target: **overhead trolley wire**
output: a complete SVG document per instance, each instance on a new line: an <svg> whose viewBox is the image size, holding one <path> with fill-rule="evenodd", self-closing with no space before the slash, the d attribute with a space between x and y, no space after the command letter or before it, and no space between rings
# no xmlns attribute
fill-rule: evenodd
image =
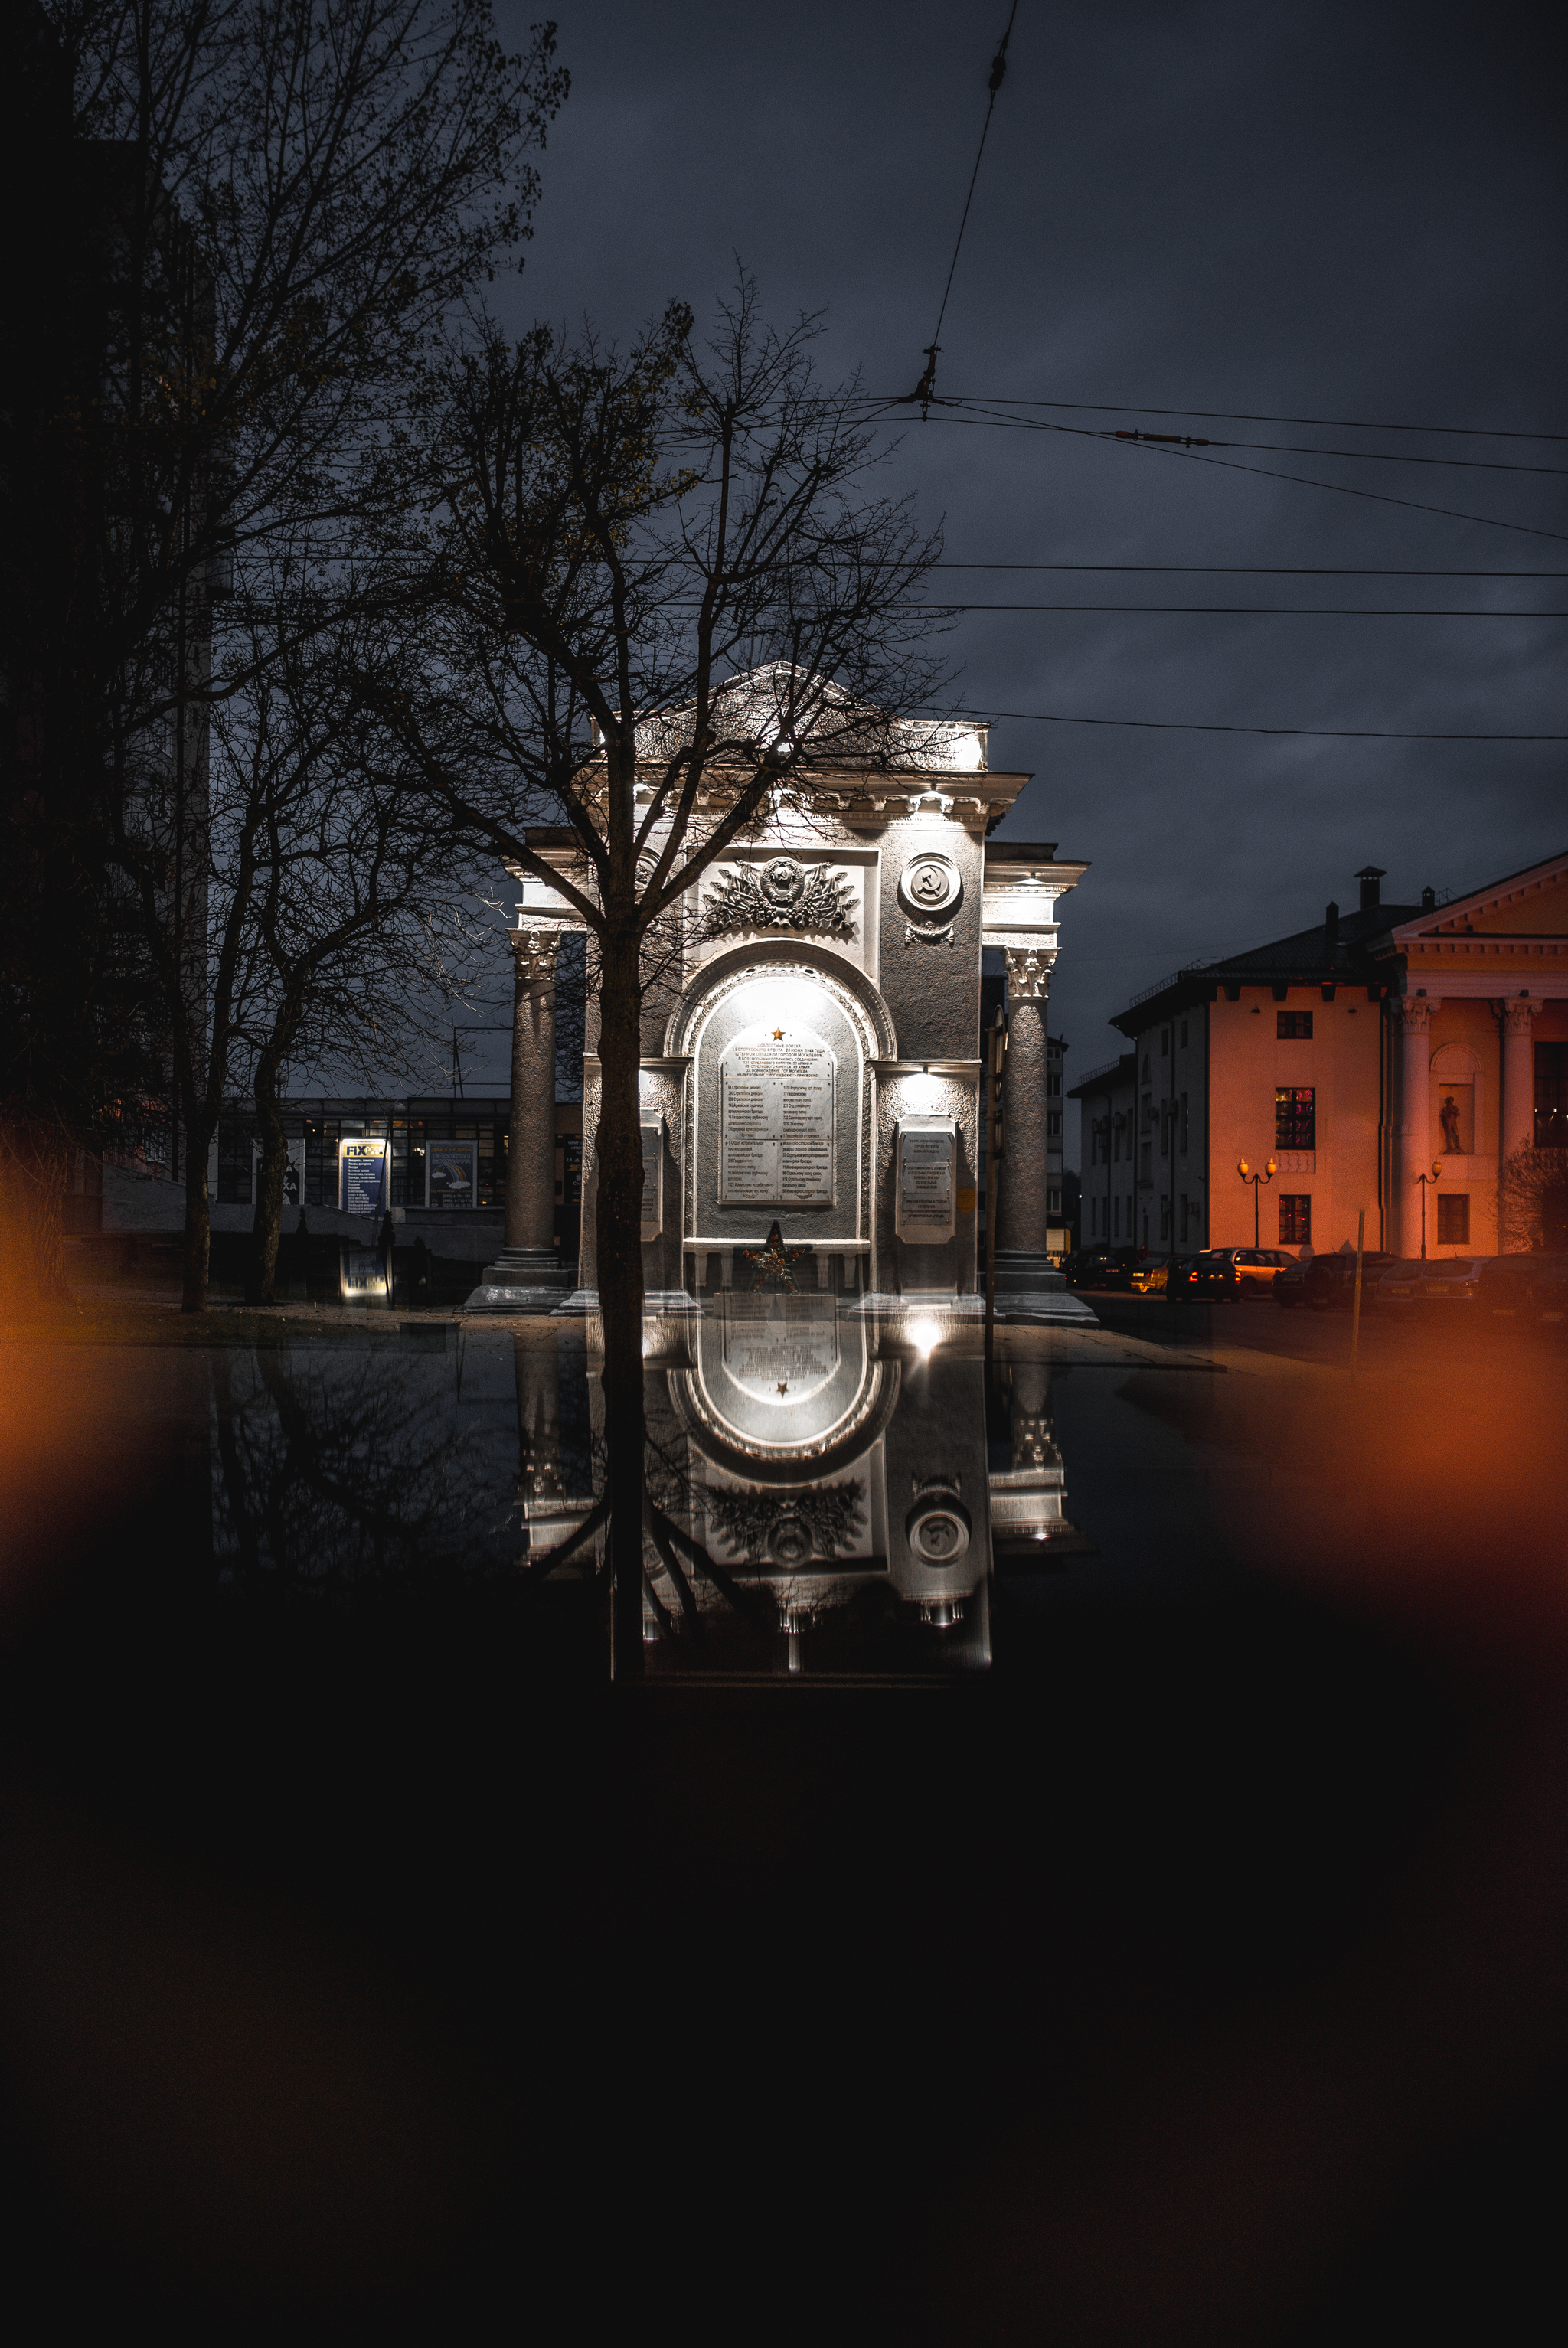
<svg viewBox="0 0 1568 2348"><path fill-rule="evenodd" d="M934 570L1154 575L1231 575L1280 577L1355 577L1558 582L1568 577L1568 572L1481 571L1438 569L1387 569L1367 566L1322 566L1307 568L1270 566L1101 563L1047 563L997 561L966 562L943 559L928 566Z"/></svg>
<svg viewBox="0 0 1568 2348"><path fill-rule="evenodd" d="M1057 425L1022 418L987 417L985 413L960 412L953 403L938 402L936 420L1021 431L1037 430L1090 439L1105 445L1240 471L1253 477L1276 479L1450 519L1568 542L1568 532L1451 510L1351 485L1322 481L1315 478L1291 475L1277 469L1253 467L1201 452L1198 448L1163 445L1145 439L1120 438L1103 430Z"/></svg>
<svg viewBox="0 0 1568 2348"><path fill-rule="evenodd" d="M1021 713L992 710L944 712L944 718L966 718L988 723L1005 721L1151 730L1176 730L1308 738L1482 743L1510 742L1551 743L1568 741L1568 733L1484 733L1292 727L1074 716L1057 713Z"/></svg>
<svg viewBox="0 0 1568 2348"><path fill-rule="evenodd" d="M1568 467L1522 464L1492 459L1472 459L1388 450L1371 450L1295 444L1278 444L1210 439L1201 436L1151 433L1109 427L1073 427L1055 425L1043 418L997 414L992 411L1006 403L934 396L929 404L962 420L979 420L1013 429L1053 431L1093 438L1122 440L1186 449L1191 447L1246 449L1264 453L1309 454L1346 460L1501 471L1539 477L1568 479Z"/></svg>
<svg viewBox="0 0 1568 2348"><path fill-rule="evenodd" d="M974 167L931 346L924 346L928 363L914 393L903 396L904 404L921 401L923 415L932 395L942 328L995 103L1006 69L1006 54L1019 0L1013 0L1007 24L993 60L988 83L988 102Z"/></svg>
<svg viewBox="0 0 1568 2348"><path fill-rule="evenodd" d="M1389 617L1437 619L1551 620L1568 619L1568 610L1443 609L1429 607L1295 607L1031 603L955 602L941 600L921 607L934 614L974 612L1028 613L1092 613L1138 615L1319 616L1355 617Z"/></svg>
<svg viewBox="0 0 1568 2348"><path fill-rule="evenodd" d="M1009 396L945 394L944 404L1041 408L1061 412L1161 416L1193 421L1237 421L1252 423L1299 425L1326 428L1416 433L1445 437L1465 437L1525 440L1568 444L1568 433L1527 432L1499 428L1402 423L1393 424L1360 419L1341 419L1225 411L1185 411L1169 407L1150 407L1116 401L1088 403L1015 398ZM874 405L899 404L895 401L873 400Z"/></svg>

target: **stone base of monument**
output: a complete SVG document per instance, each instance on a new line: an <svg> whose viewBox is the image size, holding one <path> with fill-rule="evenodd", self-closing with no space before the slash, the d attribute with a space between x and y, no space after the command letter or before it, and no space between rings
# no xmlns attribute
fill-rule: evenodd
<svg viewBox="0 0 1568 2348"><path fill-rule="evenodd" d="M853 1315L892 1321L954 1323L985 1321L985 1295L908 1292L892 1293L872 1292L849 1308ZM1006 1325L1047 1323L1098 1329L1098 1318L1082 1300L1068 1292L1059 1281L1055 1291L1003 1291L998 1281L996 1320Z"/></svg>
<svg viewBox="0 0 1568 2348"><path fill-rule="evenodd" d="M985 1317L985 1299L981 1294L961 1294L949 1291L872 1292L845 1308L853 1317L892 1318L931 1317L963 1320Z"/></svg>
<svg viewBox="0 0 1568 2348"><path fill-rule="evenodd" d="M1081 1299L1060 1287L1054 1291L1037 1292L1012 1291L1003 1292L998 1289L997 1318L1010 1326L1035 1323L1095 1328L1101 1326L1096 1315Z"/></svg>
<svg viewBox="0 0 1568 2348"><path fill-rule="evenodd" d="M645 1292L644 1307L645 1316L697 1315L704 1310L701 1301L685 1290L650 1291ZM599 1294L596 1290L577 1289L563 1300L556 1297L550 1308L559 1314L596 1314L601 1311Z"/></svg>
<svg viewBox="0 0 1568 2348"><path fill-rule="evenodd" d="M512 1287L568 1292L575 1284L575 1264L562 1264L553 1249L503 1248L497 1261L484 1268L483 1282L486 1287Z"/></svg>
<svg viewBox="0 0 1568 2348"><path fill-rule="evenodd" d="M995 1280L997 1292L1024 1290L1038 1294L1066 1288L1065 1277L1055 1260L1044 1251L998 1251L995 1259Z"/></svg>
<svg viewBox="0 0 1568 2348"><path fill-rule="evenodd" d="M460 1308L463 1313L490 1313L514 1315L550 1314L562 1305L562 1292L560 1285L543 1289L490 1282L472 1291Z"/></svg>

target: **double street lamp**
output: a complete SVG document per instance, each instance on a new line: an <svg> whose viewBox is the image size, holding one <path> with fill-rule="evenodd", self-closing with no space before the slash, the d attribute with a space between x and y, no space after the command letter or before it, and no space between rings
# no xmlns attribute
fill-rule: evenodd
<svg viewBox="0 0 1568 2348"><path fill-rule="evenodd" d="M1422 1262L1427 1259L1427 1192L1429 1185L1435 1184L1441 1176L1442 1166L1440 1161L1434 1161L1429 1174L1424 1171L1413 1178L1421 1185L1421 1234L1420 1255Z"/></svg>
<svg viewBox="0 0 1568 2348"><path fill-rule="evenodd" d="M1271 1181L1276 1170L1276 1160L1271 1156L1262 1172L1253 1172L1245 1159L1238 1162L1238 1174L1244 1182L1250 1182L1254 1190L1254 1250L1259 1246L1259 1186Z"/></svg>

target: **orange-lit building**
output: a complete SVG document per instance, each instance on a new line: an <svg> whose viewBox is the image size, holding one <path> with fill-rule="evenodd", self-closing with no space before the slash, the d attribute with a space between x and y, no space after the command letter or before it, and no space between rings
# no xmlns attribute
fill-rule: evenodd
<svg viewBox="0 0 1568 2348"><path fill-rule="evenodd" d="M1497 1251L1499 1165L1515 1147L1568 1145L1568 852L1440 904L1429 889L1414 904L1380 901L1381 870L1365 867L1354 912L1328 906L1321 923L1250 952L1183 968L1113 1020L1132 1048L1071 1090L1082 1111L1083 1240L1136 1241L1156 1251L1250 1245L1254 1236L1254 1197L1237 1163L1275 1171L1258 1197L1258 1236L1264 1246L1321 1251L1353 1242L1364 1208L1367 1245L1418 1253L1424 1199L1428 1254Z"/></svg>

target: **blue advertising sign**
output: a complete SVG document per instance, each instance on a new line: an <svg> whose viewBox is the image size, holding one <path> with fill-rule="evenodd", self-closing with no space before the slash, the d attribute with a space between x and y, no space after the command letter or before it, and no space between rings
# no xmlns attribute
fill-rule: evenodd
<svg viewBox="0 0 1568 2348"><path fill-rule="evenodd" d="M386 1207L389 1165L389 1145L385 1138L340 1141L340 1209L348 1214L380 1214Z"/></svg>

